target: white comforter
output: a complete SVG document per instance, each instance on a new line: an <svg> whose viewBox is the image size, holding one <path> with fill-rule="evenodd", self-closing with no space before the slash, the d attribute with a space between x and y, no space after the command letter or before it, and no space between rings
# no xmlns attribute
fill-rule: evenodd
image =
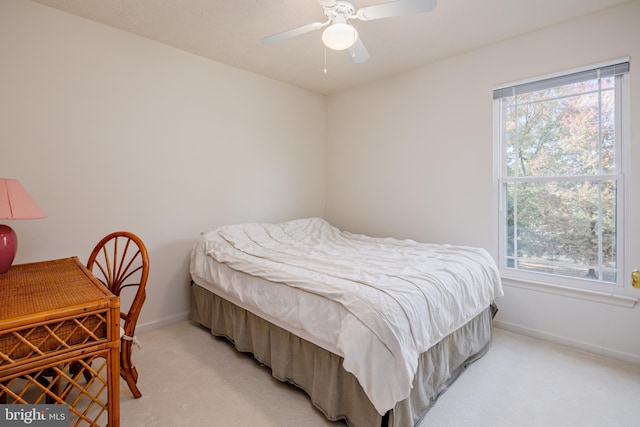
<svg viewBox="0 0 640 427"><path fill-rule="evenodd" d="M405 240L375 238L341 231L319 218L309 218L278 224L241 224L223 227L203 234L197 247L218 262L239 271L274 282L282 283L340 304L346 311L334 344L344 358L343 367L356 376L364 390L379 413L383 414L409 395L420 354L466 323L489 306L494 299L503 295L499 274L494 261L484 249L460 246L428 244ZM194 277L204 277L203 266L193 250L191 272ZM269 311L286 317L290 306ZM245 300L242 289L230 288L239 300ZM302 328L312 335L318 326L301 324Z"/></svg>

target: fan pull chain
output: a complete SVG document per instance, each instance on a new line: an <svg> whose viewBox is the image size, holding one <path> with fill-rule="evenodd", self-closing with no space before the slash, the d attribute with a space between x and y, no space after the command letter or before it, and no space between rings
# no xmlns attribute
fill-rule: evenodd
<svg viewBox="0 0 640 427"><path fill-rule="evenodd" d="M324 73L327 74L327 49L325 45L324 48Z"/></svg>

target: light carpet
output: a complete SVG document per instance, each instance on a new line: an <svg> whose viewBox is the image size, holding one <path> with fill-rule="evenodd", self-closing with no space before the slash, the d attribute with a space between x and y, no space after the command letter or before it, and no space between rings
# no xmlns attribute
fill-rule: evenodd
<svg viewBox="0 0 640 427"><path fill-rule="evenodd" d="M493 345L488 354L472 365L441 397L418 426L423 427L537 427L541 426L568 427L640 427L640 367L501 330L495 328ZM121 381L121 427L218 426L294 427L345 426L342 422L329 422L311 403L306 394L293 386L275 380L268 369L262 366L249 355L241 354L226 340L214 337L206 330L190 322L183 322L139 335L143 347L135 352L135 360L140 376L138 385L144 396L134 400L125 383Z"/></svg>

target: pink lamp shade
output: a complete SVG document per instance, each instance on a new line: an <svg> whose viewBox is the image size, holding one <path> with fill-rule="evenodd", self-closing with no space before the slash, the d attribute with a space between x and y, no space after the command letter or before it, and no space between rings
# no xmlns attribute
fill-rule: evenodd
<svg viewBox="0 0 640 427"><path fill-rule="evenodd" d="M5 219L13 220L20 219L32 219L47 218L43 212L31 198L18 181L14 179L0 179L0 220ZM13 229L9 226L0 224L0 274L5 273L11 266L17 251L17 236Z"/></svg>

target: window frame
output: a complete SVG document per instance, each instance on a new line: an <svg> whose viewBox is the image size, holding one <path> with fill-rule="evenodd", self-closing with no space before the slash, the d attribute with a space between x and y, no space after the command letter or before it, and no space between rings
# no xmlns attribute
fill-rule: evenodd
<svg viewBox="0 0 640 427"><path fill-rule="evenodd" d="M507 267L507 263L505 215L506 204L504 190L505 184L520 181L536 181L535 177L521 178L507 177L507 163L505 145L503 138L503 122L501 102L505 92L526 85L535 85L547 80L559 82L552 87L561 86L563 77L624 63L629 63L629 57L614 60L498 86L494 88L493 114L494 172L497 233L498 264L502 277L509 283L521 287L537 289L541 287L556 293L571 295L584 292L597 296L601 295L620 296L625 300L624 296L634 293L631 286L628 265L628 228L627 224L629 192L627 183L630 166L630 111L629 68L623 73L614 73L616 81L615 88L615 137L616 169L613 173L588 176L589 180L598 180L615 179L616 185L616 283L597 280L556 275L550 273L536 272ZM625 305L631 301L621 301Z"/></svg>

